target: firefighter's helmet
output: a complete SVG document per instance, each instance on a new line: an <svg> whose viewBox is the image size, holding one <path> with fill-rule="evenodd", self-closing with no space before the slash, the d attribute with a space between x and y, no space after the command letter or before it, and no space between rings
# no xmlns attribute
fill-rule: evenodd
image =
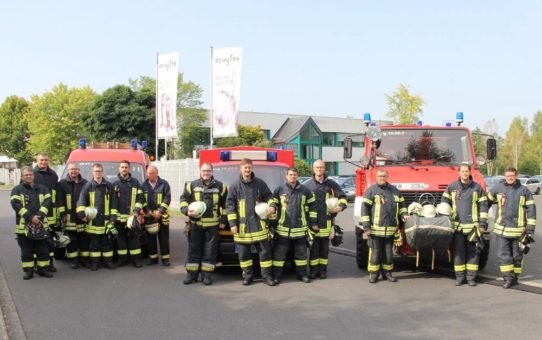
<svg viewBox="0 0 542 340"><path fill-rule="evenodd" d="M409 215L415 214L420 215L422 211L422 206L421 204L416 202L412 202L408 207L407 211Z"/></svg>
<svg viewBox="0 0 542 340"><path fill-rule="evenodd" d="M145 227L148 233L149 234L154 235L158 233L160 226L161 225L157 222L150 224L146 224Z"/></svg>
<svg viewBox="0 0 542 340"><path fill-rule="evenodd" d="M255 209L256 214L261 218L259 219L267 219L269 206L268 204L264 202L261 202L256 204Z"/></svg>
<svg viewBox="0 0 542 340"><path fill-rule="evenodd" d="M197 218L200 218L205 213L206 209L206 205L204 202L200 201L193 201L188 207L188 211L192 211L196 213L197 215L193 217Z"/></svg>
<svg viewBox="0 0 542 340"><path fill-rule="evenodd" d="M86 218L90 221L94 219L96 217L97 213L98 212L96 208L92 207L86 207L85 210L85 214Z"/></svg>
<svg viewBox="0 0 542 340"><path fill-rule="evenodd" d="M421 215L424 217L428 218L432 218L436 216L436 209L434 205L430 204L423 205Z"/></svg>
<svg viewBox="0 0 542 340"><path fill-rule="evenodd" d="M339 201L338 198L334 197L332 197L327 199L326 200L326 204L328 211L332 211L339 205Z"/></svg>
<svg viewBox="0 0 542 340"><path fill-rule="evenodd" d="M71 241L70 237L67 235L63 233L59 233L57 232L54 238L54 244L56 248L65 248Z"/></svg>
<svg viewBox="0 0 542 340"><path fill-rule="evenodd" d="M436 208L436 212L440 215L444 215L449 216L451 215L451 205L445 202L442 202L438 204Z"/></svg>
<svg viewBox="0 0 542 340"><path fill-rule="evenodd" d="M38 240L42 240L47 238L48 236L47 232L42 221L40 220L37 224L33 224L31 221L27 223L25 227L26 231L26 236L31 239Z"/></svg>
<svg viewBox="0 0 542 340"><path fill-rule="evenodd" d="M138 216L136 215L130 215L132 216L128 217L126 226L129 230L130 233L137 236L140 236L142 231L141 226L141 224Z"/></svg>

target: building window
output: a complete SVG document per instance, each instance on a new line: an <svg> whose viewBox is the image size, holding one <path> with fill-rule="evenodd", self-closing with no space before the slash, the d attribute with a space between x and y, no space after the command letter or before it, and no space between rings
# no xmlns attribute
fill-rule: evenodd
<svg viewBox="0 0 542 340"><path fill-rule="evenodd" d="M329 133L323 133L323 145L326 146L334 146L335 144L335 133L331 133L327 132Z"/></svg>

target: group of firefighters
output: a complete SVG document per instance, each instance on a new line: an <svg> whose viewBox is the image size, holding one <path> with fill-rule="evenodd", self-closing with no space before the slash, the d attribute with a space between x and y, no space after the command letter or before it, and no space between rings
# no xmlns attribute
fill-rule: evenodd
<svg viewBox="0 0 542 340"><path fill-rule="evenodd" d="M347 208L346 197L338 184L325 176L325 162L318 160L313 163L313 177L302 185L298 180L298 170L292 167L287 170L285 182L272 192L264 181L255 176L251 159L242 159L239 178L229 186L213 178L213 164L203 163L200 168L200 178L186 183L180 199L180 212L189 218L184 232L188 239L188 254L185 267L187 274L183 284L192 284L201 279L204 285L211 285L216 264L219 230L229 225L238 254L244 286L252 284L254 277L253 251L257 252L263 282L271 287L280 284L287 255L292 249L297 279L307 283L316 278L326 279L330 240L336 237L334 217ZM103 165L93 164L91 180L82 179L77 163L68 163L68 176L58 183L58 176L48 165L48 154L42 153L37 156L36 168L22 167L21 182L11 191L11 204L16 214L16 231L25 279L31 279L35 271L41 276L52 277L56 269L53 263L54 246L46 230L66 233L70 239L66 252L71 268L87 267L94 271L102 264L111 270L132 260L135 267L142 268L141 239L143 226L155 226L154 232L146 232L149 252L148 265L158 264L158 243L160 247L160 258L164 266L170 266L168 209L171 201L170 185L158 176L158 169L152 165L147 166L147 178L141 185L130 173L130 162L120 161L118 178L112 183L103 178ZM492 204L496 204L495 224L493 230L497 240L497 252L505 289L515 285L522 271L523 255L533 239L536 222L536 208L531 192L517 180L517 169L505 169L505 180L486 193L472 178L470 165L462 164L459 168L459 179L449 184L442 197L442 202L450 205L453 229L455 285L476 286L480 250L475 243L488 228L488 211ZM393 275L392 248L402 242L398 229L401 221L406 222L409 218L405 201L399 190L388 182L387 170L377 170L377 182L365 191L362 203L360 225L369 246L369 283L376 283L380 277L391 282L398 281ZM118 262L113 262L115 249Z"/></svg>

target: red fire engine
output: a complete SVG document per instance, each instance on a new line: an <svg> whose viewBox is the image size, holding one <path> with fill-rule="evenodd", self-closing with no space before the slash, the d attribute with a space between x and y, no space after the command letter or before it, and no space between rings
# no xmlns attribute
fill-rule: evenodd
<svg viewBox="0 0 542 340"><path fill-rule="evenodd" d="M286 170L290 167L294 167L294 155L292 150L287 150L266 148L247 146L237 146L239 147L219 148L200 151L200 167L203 162L208 162L213 165L214 173L214 178L228 185L230 185L239 178L240 172L240 161L245 158L253 160L253 170L256 176L264 180L272 191L285 181ZM219 234L220 238L218 248L218 257L217 261L218 265L238 265L238 258L231 231L227 226L224 230L220 230Z"/></svg>
<svg viewBox="0 0 542 340"><path fill-rule="evenodd" d="M389 174L390 183L396 186L402 193L408 205L413 202L437 204L441 201L442 195L449 184L458 178L458 169L461 164L468 164L472 166L472 172L473 180L481 184L485 190L485 181L478 168L487 160L492 160L496 158L496 141L490 135L486 142L487 150L486 160L481 156L476 157L472 135L468 128L461 126L463 119L463 113L458 111L456 119L457 126L452 126L451 121L444 126L431 126L425 125L421 122L411 125L386 125L378 126L371 122L370 114L365 114L364 121L367 128L363 138L365 147L359 167L356 171L356 196L354 212L354 220L359 221L363 194L366 189L376 183L376 172L380 169L386 169ZM366 269L368 261L368 249L366 240L359 226L356 230L356 255L357 264L360 269ZM344 156L345 160L352 158L353 135L345 139L345 149ZM486 246L480 258L480 269L486 265L489 249L489 238L486 232ZM406 243L395 251L397 255L411 255L415 253Z"/></svg>

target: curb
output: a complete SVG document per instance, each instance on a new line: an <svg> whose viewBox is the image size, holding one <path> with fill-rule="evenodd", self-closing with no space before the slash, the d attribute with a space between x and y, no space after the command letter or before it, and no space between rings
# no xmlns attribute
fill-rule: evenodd
<svg viewBox="0 0 542 340"><path fill-rule="evenodd" d="M19 339L24 340L26 337L19 316L6 280L1 262L0 263L0 337L4 339Z"/></svg>

